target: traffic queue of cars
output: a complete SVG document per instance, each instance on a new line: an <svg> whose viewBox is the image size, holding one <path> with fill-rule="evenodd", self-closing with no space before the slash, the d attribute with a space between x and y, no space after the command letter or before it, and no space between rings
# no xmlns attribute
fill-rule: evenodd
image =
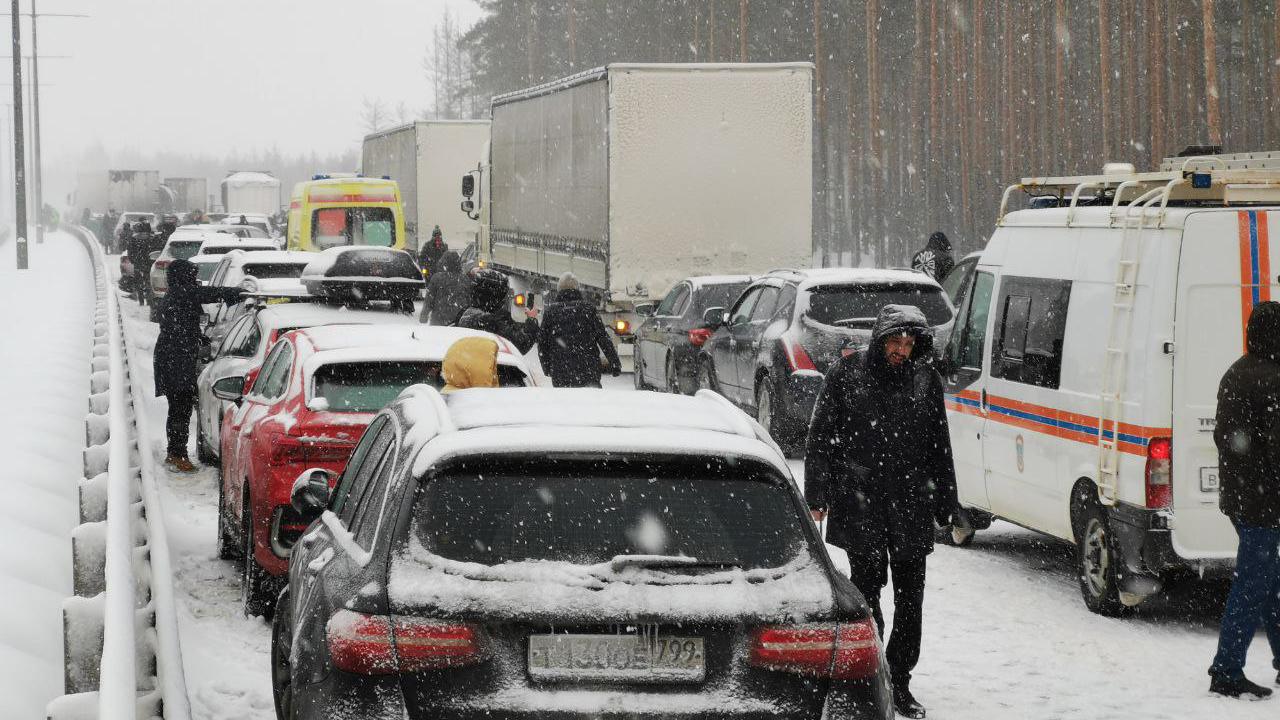
<svg viewBox="0 0 1280 720"><path fill-rule="evenodd" d="M345 247L314 253L291 289L256 293L235 307L210 313L210 331L221 333L198 380L200 458L219 463L218 555L240 560L243 608L272 619L272 679L279 718L329 718L336 707L360 717L525 717L534 714L593 716L625 707L643 714L660 707L702 717L892 718L887 669L869 608L850 582L843 552L824 546L783 456L764 428L713 391L689 397L548 388L508 341L479 331L418 324L406 299L421 287L421 276L408 253L390 248ZM496 342L498 387L441 394L444 356L456 340L484 336ZM250 266L260 257L269 264L298 262L293 253L228 253L217 266L224 279L253 282ZM721 307L738 289L720 288L703 299Z"/></svg>

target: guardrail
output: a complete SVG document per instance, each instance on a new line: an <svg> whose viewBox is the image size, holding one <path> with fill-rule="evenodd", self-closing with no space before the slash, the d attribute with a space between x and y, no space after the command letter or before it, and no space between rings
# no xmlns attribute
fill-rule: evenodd
<svg viewBox="0 0 1280 720"><path fill-rule="evenodd" d="M65 695L52 701L46 710L49 720L164 718L168 720L189 720L190 714L175 611L172 568L156 478L158 469L147 442L147 413L138 389L131 386L129 368L132 353L126 343L117 289L110 282L104 253L93 232L79 226L63 226L84 244L93 262L97 296L89 409L86 420L85 479L80 485L81 524L73 532L74 596L64 602Z"/></svg>

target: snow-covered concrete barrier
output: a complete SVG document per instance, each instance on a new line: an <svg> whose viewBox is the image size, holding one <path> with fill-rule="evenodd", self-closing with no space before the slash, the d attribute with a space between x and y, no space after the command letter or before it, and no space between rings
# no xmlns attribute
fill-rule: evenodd
<svg viewBox="0 0 1280 720"><path fill-rule="evenodd" d="M146 422L139 422L129 377L129 364L117 288L110 287L102 249L91 232L81 227L67 228L83 242L93 259L98 306L95 315L89 410L85 423L84 476L79 489L81 525L72 532L74 595L64 603L65 695L49 703L46 713L50 720L116 720L161 717L171 720L188 720L190 713L174 608L172 570L153 464L148 454L138 452L140 432L145 432Z"/></svg>

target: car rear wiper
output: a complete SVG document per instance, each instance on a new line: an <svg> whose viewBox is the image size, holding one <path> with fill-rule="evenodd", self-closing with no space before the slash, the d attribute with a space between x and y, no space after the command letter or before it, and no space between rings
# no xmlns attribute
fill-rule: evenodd
<svg viewBox="0 0 1280 720"><path fill-rule="evenodd" d="M617 571L627 567L661 568L666 567L695 568L735 568L740 566L736 560L703 560L695 557L680 555L661 555L631 554L629 555L618 555L612 558L609 563L612 570Z"/></svg>

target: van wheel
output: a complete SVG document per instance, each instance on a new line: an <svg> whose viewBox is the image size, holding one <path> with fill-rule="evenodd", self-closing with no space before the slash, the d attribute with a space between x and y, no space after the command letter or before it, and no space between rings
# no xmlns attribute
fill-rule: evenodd
<svg viewBox="0 0 1280 720"><path fill-rule="evenodd" d="M1117 572L1121 559L1116 549L1105 510L1094 498L1086 496L1092 489L1085 485L1083 502L1078 502L1075 521L1077 538L1076 551L1078 576L1083 599L1090 611L1108 617L1118 617L1126 614L1129 609L1120 600Z"/></svg>
<svg viewBox="0 0 1280 720"><path fill-rule="evenodd" d="M242 517L242 539L243 555L241 579L241 593L245 617L260 616L268 620L271 616L271 604L268 592L269 579L265 571L259 566L254 553L253 523L252 512L248 498L246 495Z"/></svg>

